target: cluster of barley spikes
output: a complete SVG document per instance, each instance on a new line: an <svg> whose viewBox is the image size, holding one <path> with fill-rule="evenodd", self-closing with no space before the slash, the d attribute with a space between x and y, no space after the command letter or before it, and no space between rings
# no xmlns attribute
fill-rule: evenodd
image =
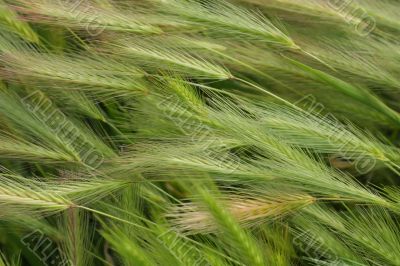
<svg viewBox="0 0 400 266"><path fill-rule="evenodd" d="M58 265L204 266L369 265L400 265L400 1L394 0L0 0L0 266L23 265L47 266Z"/></svg>

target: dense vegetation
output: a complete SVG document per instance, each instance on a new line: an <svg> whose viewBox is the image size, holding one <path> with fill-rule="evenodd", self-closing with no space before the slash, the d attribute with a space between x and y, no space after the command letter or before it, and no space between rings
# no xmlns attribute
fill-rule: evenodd
<svg viewBox="0 0 400 266"><path fill-rule="evenodd" d="M396 0L28 0L0 0L0 265L163 265L167 266L234 265L400 265L400 152L399 148L400 110L400 2Z"/></svg>

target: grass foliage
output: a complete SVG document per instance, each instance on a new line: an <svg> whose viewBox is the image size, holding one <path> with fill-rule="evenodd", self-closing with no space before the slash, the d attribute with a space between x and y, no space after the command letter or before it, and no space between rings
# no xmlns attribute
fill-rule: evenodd
<svg viewBox="0 0 400 266"><path fill-rule="evenodd" d="M395 0L304 1L298 0L100 0L74 1L31 0L0 0L0 266L35 265L130 265L135 266L176 265L189 266L212 265L274 265L400 265L400 140L400 73L399 2Z"/></svg>

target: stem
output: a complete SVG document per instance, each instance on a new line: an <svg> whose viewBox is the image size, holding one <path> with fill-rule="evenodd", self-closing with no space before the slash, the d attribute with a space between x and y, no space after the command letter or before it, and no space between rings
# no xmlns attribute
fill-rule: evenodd
<svg viewBox="0 0 400 266"><path fill-rule="evenodd" d="M89 207L78 205L77 207L81 209L89 211L93 213L98 214L105 217L113 219L117 221L119 221L127 224L132 225L145 230L149 230L149 231L151 230L143 226L141 226L135 223L133 223L129 221L116 217L110 214L105 213L94 209L89 208Z"/></svg>
<svg viewBox="0 0 400 266"><path fill-rule="evenodd" d="M240 78L234 77L233 79L243 83L267 94L275 98L293 108L299 111L304 112L304 110L286 100L276 95L261 87L253 83Z"/></svg>
<svg viewBox="0 0 400 266"><path fill-rule="evenodd" d="M295 90L291 87L285 84L279 80L269 75L250 65L235 58L218 51L213 49L208 49L215 53L224 57L245 67L257 73L278 84L295 93L299 95L298 91Z"/></svg>
<svg viewBox="0 0 400 266"><path fill-rule="evenodd" d="M337 72L337 70L321 59L320 59L316 56L302 49L300 49L301 52L307 56L308 56L313 59L319 62L335 72Z"/></svg>
<svg viewBox="0 0 400 266"><path fill-rule="evenodd" d="M399 176L400 176L400 173L397 169L396 171L396 167L398 169L400 169L400 167L398 166L394 163L390 161L390 162L387 163L389 164L386 164L390 170L391 170Z"/></svg>

